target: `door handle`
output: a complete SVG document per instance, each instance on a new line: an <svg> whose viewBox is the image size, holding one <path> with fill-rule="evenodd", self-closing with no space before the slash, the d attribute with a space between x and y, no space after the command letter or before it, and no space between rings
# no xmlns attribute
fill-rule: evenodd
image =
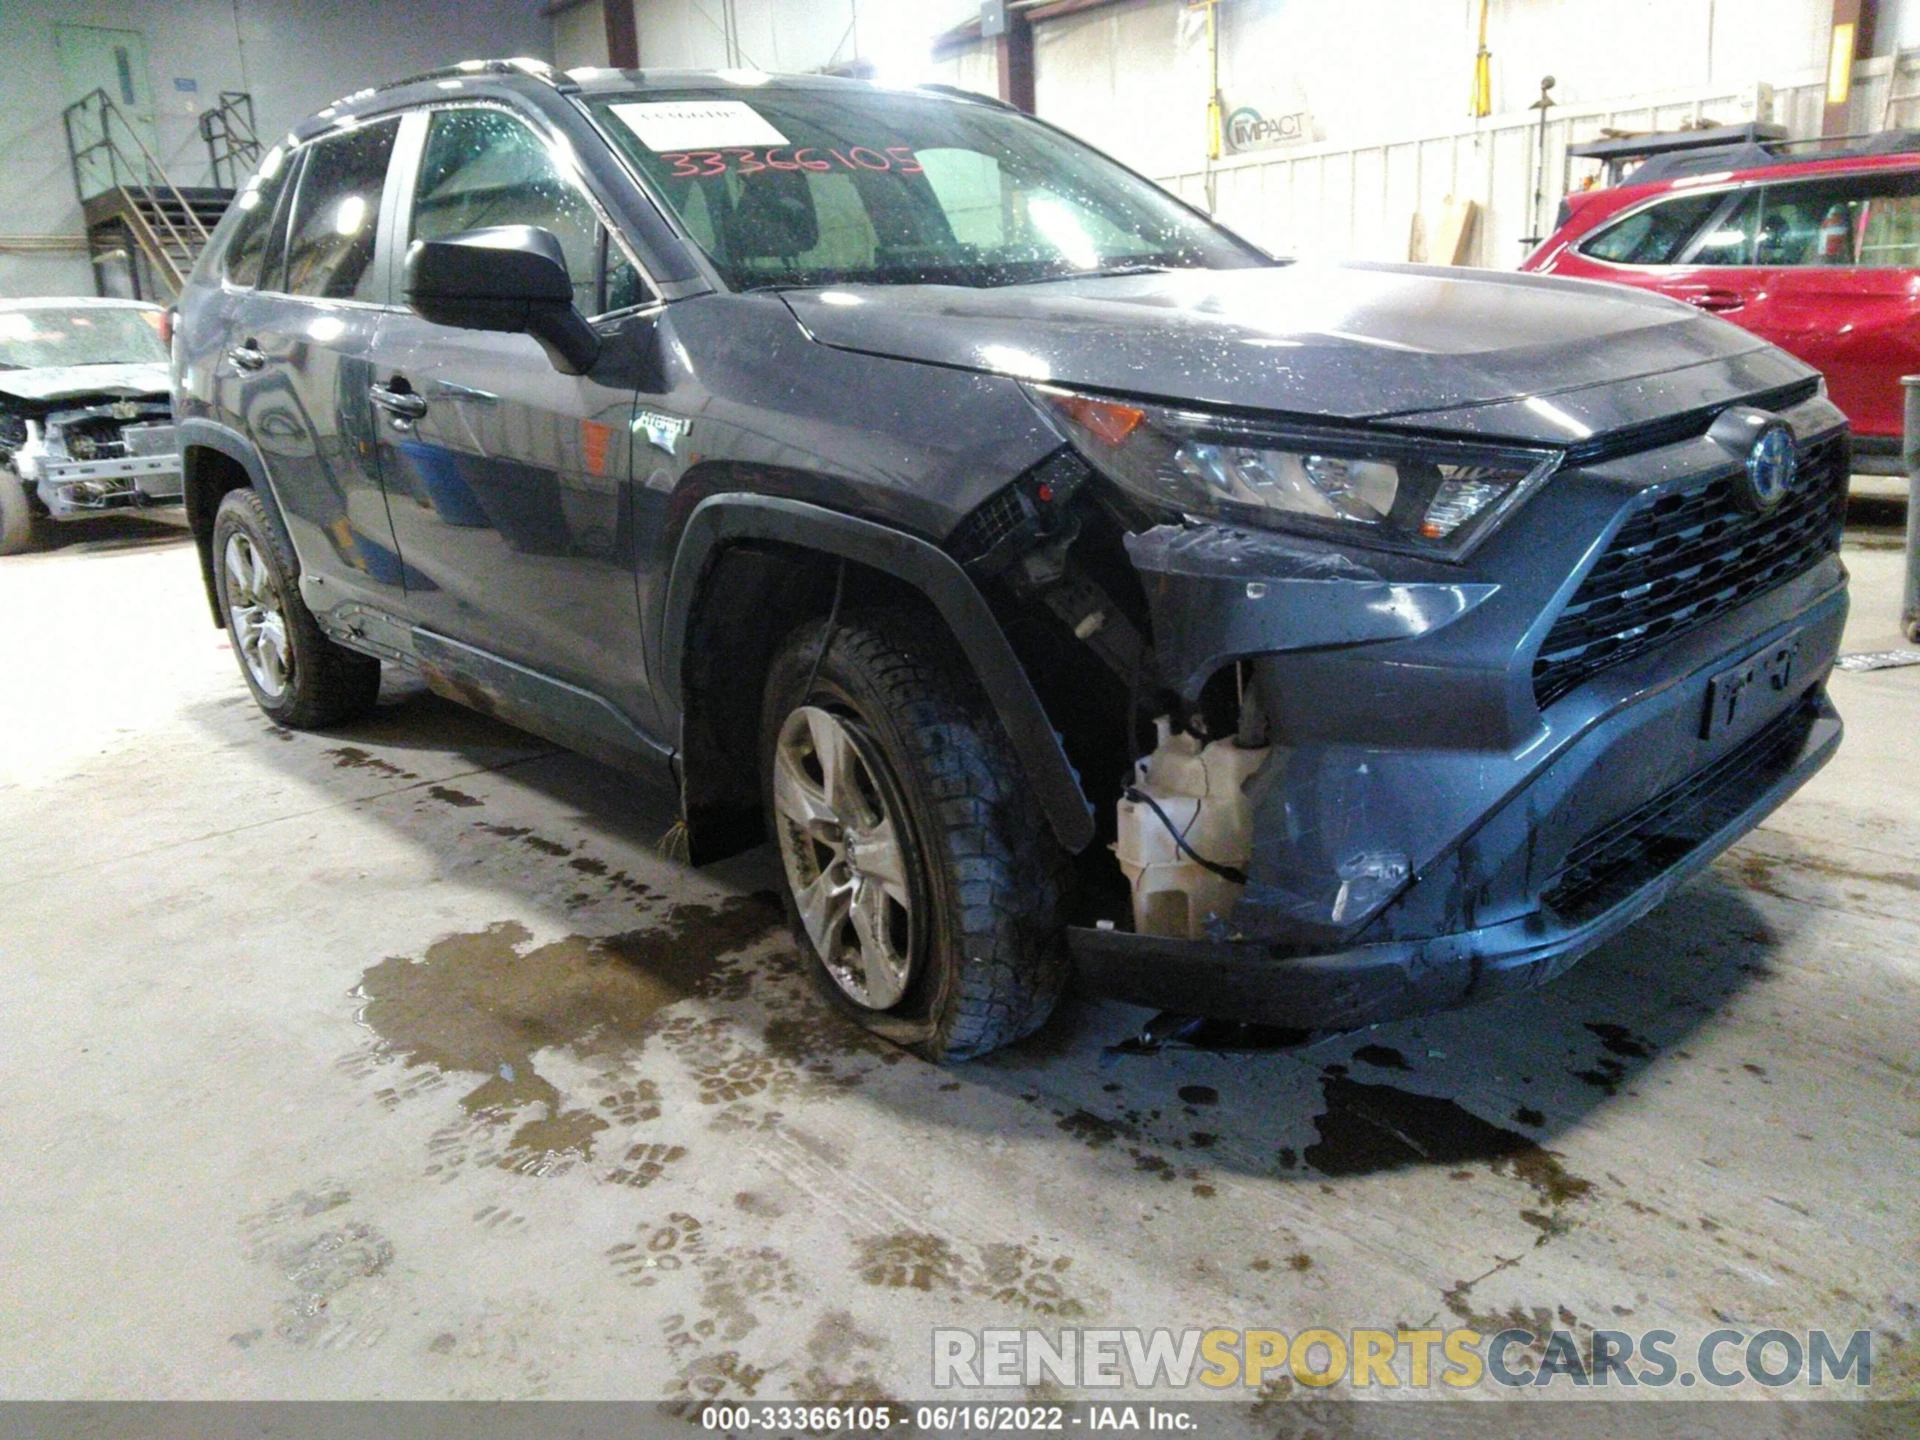
<svg viewBox="0 0 1920 1440"><path fill-rule="evenodd" d="M1690 303L1701 309L1715 313L1722 313L1740 309L1744 306L1745 297L1736 292L1717 290L1711 290L1687 297Z"/></svg>
<svg viewBox="0 0 1920 1440"><path fill-rule="evenodd" d="M495 393L444 380L432 380L427 383L428 390L435 395L482 405L493 405L498 403L500 397Z"/></svg>
<svg viewBox="0 0 1920 1440"><path fill-rule="evenodd" d="M369 387L369 394L375 403L395 416L397 421L415 421L425 416L429 408L426 399L413 391L396 389L376 383Z"/></svg>
<svg viewBox="0 0 1920 1440"><path fill-rule="evenodd" d="M249 340L243 344L229 349L228 356L237 369L245 371L257 371L263 368L266 362L266 357L253 340Z"/></svg>

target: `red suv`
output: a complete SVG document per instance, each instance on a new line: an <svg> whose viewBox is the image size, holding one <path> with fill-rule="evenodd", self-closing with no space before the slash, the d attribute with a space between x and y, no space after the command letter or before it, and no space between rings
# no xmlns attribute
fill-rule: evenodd
<svg viewBox="0 0 1920 1440"><path fill-rule="evenodd" d="M1898 473L1902 424L1901 375L1920 372L1920 152L1920 137L1889 134L1848 151L1793 158L1790 145L1750 143L1655 157L1614 187L1574 194L1563 207L1557 231L1522 264L1522 270L1609 281L1650 289L1718 314L1789 351L1825 373L1831 398L1853 422L1857 471Z"/></svg>

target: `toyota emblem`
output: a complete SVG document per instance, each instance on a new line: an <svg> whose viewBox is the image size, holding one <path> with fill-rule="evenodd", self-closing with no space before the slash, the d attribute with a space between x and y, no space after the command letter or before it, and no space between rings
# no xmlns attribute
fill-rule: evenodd
<svg viewBox="0 0 1920 1440"><path fill-rule="evenodd" d="M1773 509L1793 486L1797 477L1797 455L1792 431L1784 424L1774 424L1765 428L1753 445L1745 465L1751 501L1761 511Z"/></svg>

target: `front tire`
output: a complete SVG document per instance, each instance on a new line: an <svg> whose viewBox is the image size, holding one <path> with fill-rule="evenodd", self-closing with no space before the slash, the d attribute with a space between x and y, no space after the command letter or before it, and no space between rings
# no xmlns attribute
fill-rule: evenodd
<svg viewBox="0 0 1920 1440"><path fill-rule="evenodd" d="M1044 1022L1063 990L1068 973L1061 932L1067 866L983 692L940 627L910 612L883 610L850 616L828 633L823 624L803 625L775 659L766 686L760 746L765 808L785 874L789 920L836 1004L867 1028L937 1063L972 1058L1029 1034Z"/></svg>
<svg viewBox="0 0 1920 1440"><path fill-rule="evenodd" d="M14 554L30 548L36 537L35 516L23 482L9 465L0 466L0 555Z"/></svg>
<svg viewBox="0 0 1920 1440"><path fill-rule="evenodd" d="M370 713L377 700L380 676L379 661L337 645L326 638L298 593L298 562L255 490L244 486L227 493L216 514L211 546L221 608L244 680L260 708L278 724L292 728L323 728Z"/></svg>

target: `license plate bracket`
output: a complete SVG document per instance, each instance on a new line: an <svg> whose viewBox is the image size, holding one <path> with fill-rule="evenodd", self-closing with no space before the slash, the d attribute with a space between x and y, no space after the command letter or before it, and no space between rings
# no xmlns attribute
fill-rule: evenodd
<svg viewBox="0 0 1920 1440"><path fill-rule="evenodd" d="M1798 666L1802 637L1798 631L1763 646L1734 665L1712 676L1707 684L1705 709L1700 733L1703 740L1713 740L1736 728L1744 728L1759 716L1777 709L1779 697L1790 689Z"/></svg>

